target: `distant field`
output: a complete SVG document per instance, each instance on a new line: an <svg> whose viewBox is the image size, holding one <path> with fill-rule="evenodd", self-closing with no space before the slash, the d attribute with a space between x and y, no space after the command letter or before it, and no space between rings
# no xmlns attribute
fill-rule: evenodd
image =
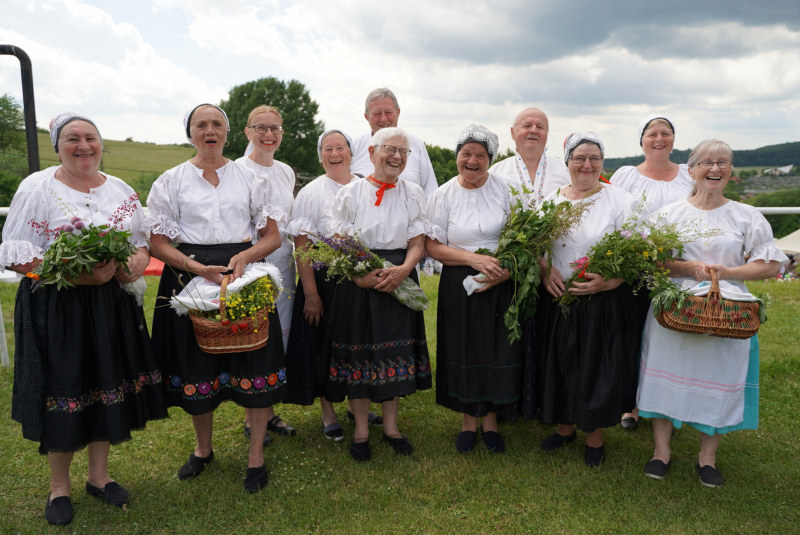
<svg viewBox="0 0 800 535"><path fill-rule="evenodd" d="M106 172L129 182L133 179L140 177L142 173L154 173L159 174L195 156L195 149L172 145L160 145L149 143L104 140L105 153L103 157L103 167ZM41 168L46 168L58 164L58 160L47 134L39 133L39 145Z"/></svg>

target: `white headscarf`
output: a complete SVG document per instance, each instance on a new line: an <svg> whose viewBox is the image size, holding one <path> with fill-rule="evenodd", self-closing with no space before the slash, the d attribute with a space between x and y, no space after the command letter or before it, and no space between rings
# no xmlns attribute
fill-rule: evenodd
<svg viewBox="0 0 800 535"><path fill-rule="evenodd" d="M638 130L638 137L640 146L642 146L643 135L645 131L651 122L657 119L661 119L665 120L669 125L674 135L675 131L674 125L670 119L663 115L659 114L652 114L639 123Z"/></svg>
<svg viewBox="0 0 800 535"><path fill-rule="evenodd" d="M568 162L569 158L576 147L584 141L595 143L600 148L601 154L604 158L604 146L601 140L593 133L588 132L584 133L574 133L569 135L564 142L564 163Z"/></svg>
<svg viewBox="0 0 800 535"><path fill-rule="evenodd" d="M225 111L219 107L213 104L208 103L204 103L196 106L187 111L184 117L183 122L187 139L192 146L195 146L191 139L190 128L190 124L191 118L194 112L199 108L205 106L210 106L215 108L222 113L226 123L228 133L230 130L230 124L227 115Z"/></svg>
<svg viewBox="0 0 800 535"><path fill-rule="evenodd" d="M352 149L353 141L351 137L341 129L328 129L318 138L317 149L320 162L322 162L321 153L321 149L324 138L333 133L338 133L342 135L345 139L352 156Z"/></svg>
<svg viewBox="0 0 800 535"><path fill-rule="evenodd" d="M50 138L56 153L58 153L58 143L61 132L64 126L73 121L80 120L90 123L96 129L102 145L103 140L96 125L92 120L85 116L80 115L73 112L65 112L55 117L50 124Z"/></svg>
<svg viewBox="0 0 800 535"><path fill-rule="evenodd" d="M491 165L497 155L499 146L499 141L497 135L488 130L485 126L473 123L462 131L459 136L456 146L456 156L465 144L472 142L476 142L482 145L488 152L490 160L489 164Z"/></svg>

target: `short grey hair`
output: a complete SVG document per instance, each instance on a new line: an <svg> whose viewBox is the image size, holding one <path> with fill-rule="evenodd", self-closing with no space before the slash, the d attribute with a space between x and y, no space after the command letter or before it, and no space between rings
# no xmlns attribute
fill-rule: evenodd
<svg viewBox="0 0 800 535"><path fill-rule="evenodd" d="M729 145L721 140L714 139L710 139L701 142L693 149L688 158L687 165L690 169L695 166L704 158L711 154L722 154L733 161L733 152ZM693 179L693 185L690 197L697 193L697 183Z"/></svg>
<svg viewBox="0 0 800 535"><path fill-rule="evenodd" d="M369 113L369 106L371 102L378 99L387 98L391 99L396 109L399 111L399 105L396 97L392 91L387 88L378 88L368 93L365 104L365 113Z"/></svg>
<svg viewBox="0 0 800 535"><path fill-rule="evenodd" d="M379 130L372 136L370 144L374 147L379 147L384 144L389 138L397 136L403 137L406 141L406 145L410 144L410 138L406 131L398 127L388 127Z"/></svg>

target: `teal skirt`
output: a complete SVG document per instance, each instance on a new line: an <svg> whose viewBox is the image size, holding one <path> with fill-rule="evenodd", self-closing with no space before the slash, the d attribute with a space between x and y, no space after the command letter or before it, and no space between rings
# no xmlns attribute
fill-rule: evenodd
<svg viewBox="0 0 800 535"><path fill-rule="evenodd" d="M640 411L640 418L662 418L671 421L675 428L680 429L684 423L710 436L717 434L726 434L730 432L745 429L750 429L754 430L758 428L759 412L759 347L758 336L754 335L750 340L750 346L748 368L746 379L743 421L738 424L721 428L717 428L692 422L684 422L670 418L660 413Z"/></svg>

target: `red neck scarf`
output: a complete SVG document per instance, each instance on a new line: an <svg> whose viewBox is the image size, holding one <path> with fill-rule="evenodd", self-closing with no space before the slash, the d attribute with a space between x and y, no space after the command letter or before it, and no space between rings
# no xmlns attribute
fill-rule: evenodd
<svg viewBox="0 0 800 535"><path fill-rule="evenodd" d="M371 174L369 178L376 183L380 185L380 186L376 194L377 199L374 206L380 206L385 192L387 189L391 189L396 187L396 183L393 184L376 180Z"/></svg>

